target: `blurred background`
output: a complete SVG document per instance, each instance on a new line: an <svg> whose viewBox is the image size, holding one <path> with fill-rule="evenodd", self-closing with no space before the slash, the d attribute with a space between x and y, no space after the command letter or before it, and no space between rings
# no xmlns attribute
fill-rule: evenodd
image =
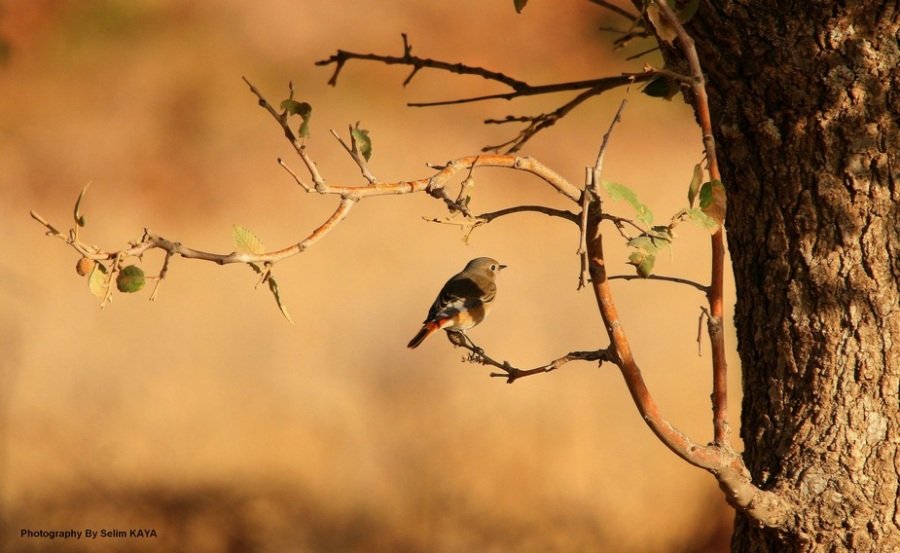
<svg viewBox="0 0 900 553"><path fill-rule="evenodd" d="M305 194L275 162L281 156L299 172L302 165L280 130L240 79L246 75L274 105L287 97L288 80L313 108L309 151L331 184L363 185L358 169L330 134L359 121L374 141L371 169L384 182L432 175L425 163L442 163L514 137L519 126L483 126L482 120L554 110L572 95L421 109L405 103L507 91L482 79L422 70L405 89L406 68L351 61L334 88L326 84L334 68L313 65L339 49L400 55L405 31L417 55L487 67L536 84L619 74L659 58L625 59L652 46L645 41L616 52L602 26L626 27L623 20L584 0L534 1L518 16L509 0L443 2L270 0L0 0L0 224L5 237L0 264L0 547L1 551L380 552L561 551L698 552L727 550L732 516L713 478L673 456L641 421L616 368L581 362L509 385L470 363L439 334L414 351L405 348L444 281L475 256L490 255L506 264L493 314L470 335L493 356L528 369L572 351L607 346L591 291L578 291L577 227L536 214L512 214L474 232L467 245L459 228L424 221L447 214L438 201L422 195L368 199L314 248L275 267L282 296L296 324L288 324L249 268L174 258L155 302L148 292L117 296L104 310L74 269L78 255L28 216L33 209L60 229L69 229L79 190L91 183L81 209L87 223L81 237L106 249L123 248L146 228L192 247L220 253L232 252L231 225L247 226L272 250L297 242L329 217L338 199ZM685 205L686 188L703 149L691 113L681 100L649 99L632 87L597 98L527 144L524 150L580 186L621 99L630 101L606 154L603 177L630 185L662 221ZM698 315L704 298L695 290L662 282L615 282L620 311L649 386L670 421L701 444L711 440L709 356L697 354ZM487 169L476 172L475 212L529 202L575 210L540 180L520 173ZM708 237L702 230L681 226L674 250L658 258L657 272L703 281L708 278ZM155 529L157 538L72 541L21 538L20 530L123 529ZM606 246L613 272L632 273L617 232L610 226ZM738 429L739 363L731 354L731 426ZM154 251L139 262L148 274L157 274L163 257ZM628 206L609 203L610 210L628 216Z"/></svg>

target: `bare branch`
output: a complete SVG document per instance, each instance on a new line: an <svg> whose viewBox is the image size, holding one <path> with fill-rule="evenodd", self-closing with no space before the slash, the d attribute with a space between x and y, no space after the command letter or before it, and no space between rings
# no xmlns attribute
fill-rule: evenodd
<svg viewBox="0 0 900 553"><path fill-rule="evenodd" d="M128 248L120 250L103 250L83 242L73 230L66 234L59 231L38 214L32 211L32 217L47 229L47 234L63 240L85 257L95 260L110 260L120 257L138 257L152 249L161 249L172 255L224 264L237 263L274 263L302 252L317 242L341 222L356 203L368 197L426 192L435 197L443 200L452 212L457 211L472 217L466 206L458 205L446 192L445 185L456 174L473 166L484 167L498 167L523 171L536 175L573 201L580 196L580 190L557 173L533 158L527 157L496 155L475 155L454 160L441 167L433 176L416 180L377 184L366 186L328 186L317 173L314 177L318 182L315 188L306 190L323 195L336 195L342 197L339 206L329 219L307 237L288 247L275 251L263 253L234 252L230 253L214 253L188 247L154 234L146 229L142 239ZM556 212L548 207L546 212L565 216L563 211ZM314 163L307 157L308 166L315 167ZM492 218L501 216L488 214Z"/></svg>
<svg viewBox="0 0 900 553"><path fill-rule="evenodd" d="M623 17L633 24L640 21L640 15L632 13L612 3L605 0L588 0L610 11Z"/></svg>
<svg viewBox="0 0 900 553"><path fill-rule="evenodd" d="M721 462L721 453L706 448L696 443L671 425L662 415L644 381L639 367L631 351L624 327L618 313L607 275L599 225L602 219L592 212L588 220L587 234L591 281L598 305L610 342L614 361L619 367L634 402L645 421L651 429L666 446L689 463L705 468L716 466ZM599 210L599 202L592 202L592 210Z"/></svg>
<svg viewBox="0 0 900 553"><path fill-rule="evenodd" d="M508 146L507 152L512 153L520 150L524 144L540 131L553 125L560 119L564 117L581 104L592 97L602 93L606 89L598 88L592 88L583 92L553 112L539 115L534 117L512 118L501 120L487 119L485 124L500 124L514 121L525 122L530 121L529 125L524 129L513 139L498 145L485 147L481 151L497 151Z"/></svg>
<svg viewBox="0 0 900 553"><path fill-rule="evenodd" d="M347 145L345 142L335 130L331 129L330 131L355 162L359 168L364 178L368 180L370 184L377 184L380 182L370 171L366 162L360 151L357 143L352 133L354 128L351 125L350 129L351 137L351 145Z"/></svg>
<svg viewBox="0 0 900 553"><path fill-rule="evenodd" d="M671 282L690 286L704 293L708 293L710 287L691 280L678 277L665 276L661 275L651 275L644 277L637 275L618 275L608 276L609 280L640 280L651 280Z"/></svg>
<svg viewBox="0 0 900 553"><path fill-rule="evenodd" d="M655 46L645 50L632 55L625 58L628 62L642 57L659 50L659 46Z"/></svg>
<svg viewBox="0 0 900 553"><path fill-rule="evenodd" d="M559 217L573 222L577 224L578 220L578 215L572 212L566 210L556 209L540 205L521 205L480 214L475 216L476 220L487 223L497 218L514 213L525 212L533 212L542 213L554 217Z"/></svg>
<svg viewBox="0 0 900 553"><path fill-rule="evenodd" d="M610 137L617 122L621 121L621 114L628 101L623 99L619 106L615 115L606 133L604 134L591 176L591 180L592 186L591 190L596 198L600 198L600 178L602 170L603 161Z"/></svg>
<svg viewBox="0 0 900 553"><path fill-rule="evenodd" d="M587 222L590 205L595 201L599 212L601 206L600 193L600 186L603 161L610 137L615 126L621 119L622 112L628 100L622 100L607 131L604 135L601 144L594 166L586 171L585 186L582 195L582 211L580 221L580 238L578 254L581 260L581 270L579 276L578 291L586 286L586 282L589 270L587 243Z"/></svg>
<svg viewBox="0 0 900 553"><path fill-rule="evenodd" d="M305 183L281 158L277 161L307 193L340 196L340 202L331 216L308 236L285 248L268 252L245 252L215 253L189 247L146 230L140 240L130 243L128 247L116 250L105 250L83 241L79 233L78 211L76 207L76 227L63 233L34 211L31 216L46 228L48 235L62 240L85 258L96 261L112 260L111 269L106 273L106 295L101 306L109 301L112 290L111 283L119 273L124 259L140 256L153 249L162 249L166 254L159 276L146 278L157 281L151 299L155 298L161 282L167 274L171 257L177 255L184 258L204 260L220 264L241 263L249 264L261 273L261 282L267 281L273 264L304 251L318 242L346 218L351 209L365 197L407 194L425 192L443 201L451 213L461 213L471 220L476 220L469 210L469 195L455 200L448 194L446 187L450 180L462 171L469 170L469 180L475 167L496 167L528 172L536 175L571 200L576 201L580 195L580 190L560 175L533 158L507 155L477 155L457 159L435 168L435 173L428 177L416 180L387 183L378 182L366 169L357 147L341 142L358 164L369 182L368 186L335 186L327 184L307 152L304 144L287 125L288 112L278 112L252 83L245 78L246 82L262 107L275 119L311 175L312 185ZM520 211L538 211L565 218L575 217L569 212L536 206L518 206L486 214L480 221L481 225L497 217ZM285 308L278 299L283 314Z"/></svg>
<svg viewBox="0 0 900 553"><path fill-rule="evenodd" d="M575 290L581 290L586 286L589 279L589 267L587 253L587 242L586 233L589 208L592 199L591 194L587 192L591 187L592 172L590 167L586 167L585 188L582 194L581 205L581 213L579 219L579 247L576 253L580 256L580 268L578 284ZM599 196L595 200L599 202Z"/></svg>
<svg viewBox="0 0 900 553"><path fill-rule="evenodd" d="M359 60L376 61L388 65L406 65L414 68L413 73L405 80L404 85L408 84L415 72L423 68L437 69L463 75L473 75L504 84L515 90L521 87L528 87L527 83L510 77L502 73L460 63L452 63L411 55L412 48L408 41L406 33L401 34L404 46L403 56L395 56L358 53L340 50L329 58L315 62L316 66L326 66L335 63L335 71L327 83L335 87L340 71L347 62L354 59Z"/></svg>
<svg viewBox="0 0 900 553"><path fill-rule="evenodd" d="M277 163L294 178L295 182L303 188L307 192L313 192L314 188L305 183L283 160L281 157L277 158Z"/></svg>
<svg viewBox="0 0 900 553"><path fill-rule="evenodd" d="M713 363L713 412L714 442L721 445L729 443L731 431L727 419L727 366L725 356L724 334L719 330L724 316L724 259L725 249L723 229L721 224L711 238L712 262L711 283L707 294L710 308L710 319L709 324ZM676 32L681 49L691 69L691 90L693 94L706 155L710 179L721 181L712 126L712 122L703 73L693 39L689 36L668 4L663 1L655 1L661 14Z"/></svg>
<svg viewBox="0 0 900 553"><path fill-rule="evenodd" d="M594 96L606 91L623 86L627 86L633 83L647 81L657 74L655 70L645 74L641 73L634 74L630 73L621 75L578 81L533 86L524 84L511 92L469 97L459 99L425 102L413 102L406 104L411 107L430 107L451 105L491 100L510 100L521 97L590 89L594 91Z"/></svg>
<svg viewBox="0 0 900 553"><path fill-rule="evenodd" d="M460 63L451 63L412 55L406 34L402 34L404 49L402 56L357 53L341 50L327 59L315 63L320 66L335 64L335 70L329 82L332 86L336 85L338 75L346 63L351 60L375 61L389 65L399 64L413 67L413 71L405 81L405 86L421 68L431 68L466 75L473 75L502 84L510 88L510 92L447 100L407 103L412 107L431 107L500 99L509 100L520 97L581 90L581 93L552 112L526 117L508 117L502 120L486 120L487 125L514 122L523 122L529 125L513 139L500 145L484 147L483 151L499 151L508 146L507 153L517 152L535 134L549 127L588 99L615 88L649 80L660 73L656 69L643 73L612 76L595 79L543 85L531 85L526 82L495 71Z"/></svg>
<svg viewBox="0 0 900 553"><path fill-rule="evenodd" d="M469 362L492 366L503 371L490 373L491 377L506 378L506 382L510 384L521 378L551 372L560 368L565 364L575 360L590 361L612 361L607 350L581 351L574 351L543 365L530 369L520 369L513 366L507 361L497 361L485 353L484 349L476 345L465 332L447 331L448 340L456 346L466 348L471 353L464 359Z"/></svg>

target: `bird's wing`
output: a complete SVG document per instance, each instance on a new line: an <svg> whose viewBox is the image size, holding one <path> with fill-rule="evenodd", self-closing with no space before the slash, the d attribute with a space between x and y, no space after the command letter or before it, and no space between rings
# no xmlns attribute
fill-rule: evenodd
<svg viewBox="0 0 900 553"><path fill-rule="evenodd" d="M426 322L440 319L452 316L465 309L471 309L493 299L496 287L492 281L485 291L476 282L469 278L459 278L453 277L442 289L429 311Z"/></svg>

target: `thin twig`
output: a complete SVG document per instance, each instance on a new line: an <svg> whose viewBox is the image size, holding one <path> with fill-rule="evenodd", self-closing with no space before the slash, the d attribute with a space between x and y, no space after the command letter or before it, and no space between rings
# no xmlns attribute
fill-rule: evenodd
<svg viewBox="0 0 900 553"><path fill-rule="evenodd" d="M511 384L521 378L551 372L560 368L565 364L576 360L587 361L610 361L611 359L607 350L581 351L574 351L543 365L530 369L520 369L513 366L507 361L499 361L491 357L480 347L474 343L468 335L463 332L447 331L448 340L455 345L467 349L471 353L464 359L469 362L492 366L501 370L503 372L492 372L489 376L497 378L505 378L507 383Z"/></svg>
<svg viewBox="0 0 900 553"><path fill-rule="evenodd" d="M646 73L631 73L601 78L544 85L528 85L524 83L510 92L492 94L448 100L425 102L411 102L406 105L410 107L433 107L477 102L491 100L510 100L521 97L582 90L592 90L594 95L623 86L627 86L635 82L643 82L649 80L657 74L657 70L652 70Z"/></svg>
<svg viewBox="0 0 900 553"><path fill-rule="evenodd" d="M580 269L578 283L576 290L580 290L586 287L589 277L589 268L587 246L587 236L586 238L589 208L591 201L591 195L588 191L593 187L593 172L590 167L586 167L585 187L582 192L581 205L581 211L579 219L579 246L577 251L580 261ZM595 198L599 203L599 196Z"/></svg>
<svg viewBox="0 0 900 553"><path fill-rule="evenodd" d="M615 88L649 80L659 74L659 70L651 70L647 72L544 85L532 85L499 72L461 63L451 63L413 55L407 35L402 33L403 45L403 54L399 56L360 53L341 50L327 59L317 61L316 65L323 66L334 64L335 70L328 82L332 86L336 85L339 73L349 60L375 61L389 65L408 65L414 69L404 82L405 86L420 69L428 68L446 71L458 74L479 76L487 80L500 83L510 88L509 92L454 99L426 102L409 102L410 107L429 107L451 105L499 99L509 100L521 97L571 91L583 91L574 98L553 111L534 116L518 117L511 116L501 120L487 119L485 124L498 124L514 122L524 122L528 125L513 139L501 144L485 147L482 151L499 151L505 148L507 153L518 152L525 143L537 133L549 127L588 99Z"/></svg>
<svg viewBox="0 0 900 553"><path fill-rule="evenodd" d="M328 82L332 87L336 85L339 72L347 62L354 59L359 60L375 61L389 65L403 65L412 66L416 72L422 68L429 68L442 70L463 75L474 75L490 80L502 83L514 89L521 87L528 87L527 83L510 77L502 73L460 63L451 63L412 55L412 49L406 33L401 33L404 51L402 56L394 56L374 54L365 54L340 50L335 54L326 59L315 62L316 66L326 66L335 63L335 70ZM412 75L404 83L408 83L411 79Z"/></svg>
<svg viewBox="0 0 900 553"><path fill-rule="evenodd" d="M602 205L600 193L600 186L603 161L610 137L617 122L621 121L621 114L628 101L623 99L614 116L607 131L604 135L593 168L587 168L585 186L582 195L582 209L580 223L580 239L578 252L581 262L581 269L577 289L579 290L586 286L586 281L589 274L589 269L587 243L587 222L590 205L595 205L598 213L602 213Z"/></svg>
<svg viewBox="0 0 900 553"><path fill-rule="evenodd" d="M615 126L621 119L622 112L627 104L627 100L623 98L607 131L603 136L601 144L592 173L592 192L598 199L600 196L600 178L603 162L610 137Z"/></svg>
<svg viewBox="0 0 900 553"><path fill-rule="evenodd" d="M480 214L474 217L478 220L487 223L497 218L514 213L527 212L532 212L541 213L549 216L562 218L573 222L577 224L578 220L578 215L570 211L552 208L540 205L520 205Z"/></svg>
<svg viewBox="0 0 900 553"><path fill-rule="evenodd" d="M341 145L348 153L359 168L364 178L372 185L377 184L380 182L371 172L362 154L359 150L358 144L353 136L353 126L350 127L351 141L351 145L347 144L334 129L330 129L331 134L336 138Z"/></svg>
<svg viewBox="0 0 900 553"><path fill-rule="evenodd" d="M481 151L498 151L505 148L508 153L518 152L524 145L529 140L539 132L553 125L587 100L606 90L601 88L591 88L581 93L571 100L552 112L526 118L497 120L489 119L485 120L485 124L501 124L513 120L524 121L530 121L529 125L514 138L498 145L484 147Z"/></svg>
<svg viewBox="0 0 900 553"><path fill-rule="evenodd" d="M474 167L498 167L527 172L537 176L571 200L577 199L580 193L579 189L553 170L533 158L507 155L483 155L469 156L446 163L430 176L416 180L388 183L372 182L367 186L336 186L327 184L306 151L305 146L287 125L287 112L278 112L249 80L244 79L258 102L276 121L306 166L313 184L307 184L280 158L279 163L306 192L340 196L339 205L329 218L305 238L285 248L267 252L246 252L214 253L186 246L180 242L165 238L145 229L142 238L122 249L108 250L89 244L82 239L77 227L62 232L35 211L30 215L47 230L47 235L64 241L83 257L96 261L113 261L106 276L107 292L102 305L110 302L112 290L111 284L119 272L123 261L131 257L140 257L149 250L160 249L166 253L162 269L157 277L146 277L157 282L150 298L155 298L173 256L209 261L219 264L243 263L266 268L261 279L265 280L273 264L304 251L319 241L345 219L353 207L361 200L368 197L426 192L444 201L451 213L458 212L474 220L466 202L458 202L449 197L445 188L448 182L461 171L469 170L470 179ZM520 211L541 211L547 214L571 219L574 215L563 210L526 206L519 206L485 214L481 224L504 215Z"/></svg>
<svg viewBox="0 0 900 553"><path fill-rule="evenodd" d="M654 275L652 274L646 277L635 275L616 275L608 276L609 280L627 280L625 281L636 280L641 281L652 280L669 282L691 286L704 293L708 293L709 287L700 283L691 280L678 277L674 277L661 275Z"/></svg>
<svg viewBox="0 0 900 553"><path fill-rule="evenodd" d="M640 16L636 14L633 14L623 8L605 0L590 0L591 2L599 5L604 8L625 18L631 23L635 23L636 21L640 21Z"/></svg>

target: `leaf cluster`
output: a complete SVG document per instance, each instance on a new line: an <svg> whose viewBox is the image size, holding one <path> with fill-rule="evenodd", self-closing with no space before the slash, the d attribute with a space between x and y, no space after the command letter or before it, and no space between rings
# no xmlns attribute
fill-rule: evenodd
<svg viewBox="0 0 900 553"><path fill-rule="evenodd" d="M712 233L716 232L723 223L725 215L725 188L719 180L703 182L703 172L701 164L697 164L694 168L692 180L688 188L688 206L675 213L666 225L654 225L654 214L647 205L640 201L636 193L624 184L605 180L601 182L602 187L611 200L626 202L635 213L635 221L616 217L614 220L627 239L627 245L631 250L627 262L634 267L639 276L646 278L652 274L657 255L670 247L677 236L674 231L675 227L684 221ZM624 232L624 223L628 223L633 229L639 230L637 235L631 235ZM699 198L699 206L695 206Z"/></svg>

